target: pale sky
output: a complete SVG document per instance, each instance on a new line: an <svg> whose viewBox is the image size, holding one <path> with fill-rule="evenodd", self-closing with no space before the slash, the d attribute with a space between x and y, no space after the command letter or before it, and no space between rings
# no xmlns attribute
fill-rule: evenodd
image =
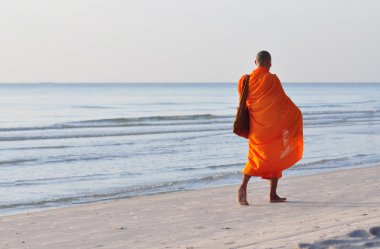
<svg viewBox="0 0 380 249"><path fill-rule="evenodd" d="M254 57L259 50L268 50L272 55L272 72L277 74L283 82L380 82L380 1L376 0L182 0L0 0L0 82L236 82L241 75L254 69Z"/></svg>

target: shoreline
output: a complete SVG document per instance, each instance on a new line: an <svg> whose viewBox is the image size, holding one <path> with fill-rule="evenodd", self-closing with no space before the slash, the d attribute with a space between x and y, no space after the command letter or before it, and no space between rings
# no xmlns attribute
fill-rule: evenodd
<svg viewBox="0 0 380 249"><path fill-rule="evenodd" d="M181 192L203 190L233 186L235 186L241 180L240 177L237 183L230 183L213 186L204 186L192 188L177 189L168 191L148 193L119 197L112 197L105 199L86 201L74 203L68 203L60 205L54 206L37 207L27 208L21 208L10 211L5 212L0 214L0 218L15 215L19 215L29 213L42 212L50 210L54 210L64 208L68 208L86 205L105 203L122 200L125 200L133 198L137 198L145 196L151 196ZM338 171L343 171L355 169L364 168L374 167L379 166L376 164L370 165L366 165L352 166L342 167L331 169L326 169L312 170L306 171L301 173L300 171L294 172L291 170L287 170L285 171L282 179L288 179L319 174L332 173ZM260 182L264 180L259 177L252 177L249 184ZM241 174L241 172L236 172L236 174Z"/></svg>
<svg viewBox="0 0 380 249"><path fill-rule="evenodd" d="M61 205L45 207L21 208L6 212L2 213L0 211L0 218L3 217L22 214L40 212L64 208L68 208L86 205L105 203L121 200L127 200L133 198L147 196L151 196L181 192L201 190L205 190L215 188L220 188L225 187L234 186L240 181L240 177L239 180L234 183L230 183L220 184L215 186L209 185L198 187L193 187L160 192L146 193L121 197L110 197L109 199L105 199L86 201L75 203L68 203ZM287 179L291 178L322 174L348 170L355 169L363 168L376 167L378 164L370 165L358 165L352 166L342 167L331 169L327 169L311 170L303 172L301 171L293 172L289 173L289 169L285 171L282 179ZM250 183L264 181L259 177L254 177L250 179ZM242 172L236 172L236 174L240 174Z"/></svg>
<svg viewBox="0 0 380 249"><path fill-rule="evenodd" d="M126 246L133 248L224 248L281 248L295 248L298 242L310 243L317 240L343 235L355 229L366 229L380 225L380 198L377 193L380 189L380 166L371 166L284 178L279 181L279 194L289 198L287 203L270 204L267 199L269 190L267 181L254 181L248 185L248 201L251 205L247 207L239 206L236 199L236 192L238 185L232 185L180 191L143 196L135 196L131 198L84 204L66 207L46 209L27 213L0 216L0 248L93 248L97 247L112 248L122 248Z"/></svg>

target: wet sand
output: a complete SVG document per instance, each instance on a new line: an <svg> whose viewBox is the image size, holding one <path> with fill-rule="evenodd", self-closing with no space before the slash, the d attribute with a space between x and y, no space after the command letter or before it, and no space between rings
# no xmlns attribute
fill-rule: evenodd
<svg viewBox="0 0 380 249"><path fill-rule="evenodd" d="M268 181L251 182L248 187L248 200L251 206L240 206L237 202L236 192L238 185L145 196L107 202L82 205L0 217L0 248L56 248L214 248L323 248L323 241L338 239L351 243L355 238L348 233L361 233L356 231L362 228L362 234L355 239L361 239L363 243L352 244L352 248L359 248L369 241L375 241L379 239L369 231L380 225L380 166L343 170L306 176L283 178L279 183L279 195L289 198L287 203L268 203ZM331 244L329 248L349 248Z"/></svg>

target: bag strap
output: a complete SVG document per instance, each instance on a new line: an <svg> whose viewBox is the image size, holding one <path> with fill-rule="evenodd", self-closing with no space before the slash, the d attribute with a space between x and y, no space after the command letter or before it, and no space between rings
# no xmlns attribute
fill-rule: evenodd
<svg viewBox="0 0 380 249"><path fill-rule="evenodd" d="M251 75L247 74L244 80L244 83L243 88L241 101L246 101L248 93L249 86L249 82L250 76Z"/></svg>

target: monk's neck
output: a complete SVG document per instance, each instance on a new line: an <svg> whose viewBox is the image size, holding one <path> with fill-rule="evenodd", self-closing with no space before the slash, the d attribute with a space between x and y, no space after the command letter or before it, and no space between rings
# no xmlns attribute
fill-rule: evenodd
<svg viewBox="0 0 380 249"><path fill-rule="evenodd" d="M269 72L269 68L260 66L258 66L255 70L255 71L260 72Z"/></svg>

